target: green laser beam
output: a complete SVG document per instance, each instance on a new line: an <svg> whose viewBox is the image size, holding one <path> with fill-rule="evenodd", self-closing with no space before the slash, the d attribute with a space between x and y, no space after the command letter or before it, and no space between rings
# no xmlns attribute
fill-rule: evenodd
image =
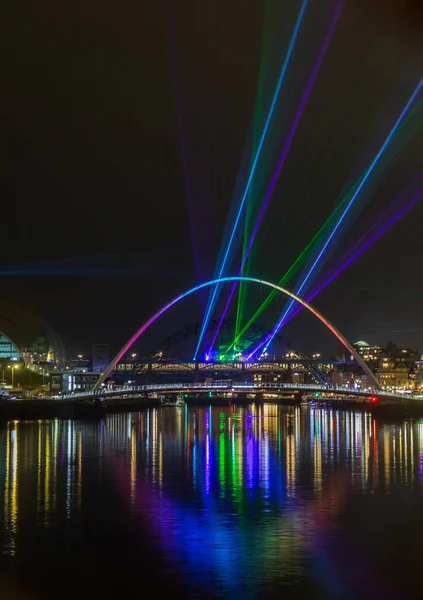
<svg viewBox="0 0 423 600"><path fill-rule="evenodd" d="M262 49L260 64L259 77L253 131L253 138L251 164L256 153L260 137L261 127L265 117L264 100L264 86L266 78L266 70L268 65L269 43L269 30L271 22L271 8L272 0L266 0L263 34ZM242 256L245 255L249 239L249 228L253 206L252 197L256 195L252 191L254 181L247 196L246 209L246 214L244 224L244 234L242 250ZM240 282L238 289L237 308L235 326L235 337L237 336L240 328L242 307L246 289L245 282ZM242 272L249 272L249 257L245 266Z"/></svg>
<svg viewBox="0 0 423 600"><path fill-rule="evenodd" d="M366 169L357 181L351 188L344 197L325 222L313 237L278 283L278 285L285 286L289 282L306 260L314 248L319 244L321 236L326 228L336 216L345 206L361 182L367 171ZM239 343L240 339L277 295L273 289L240 332L240 321L242 311L240 301L243 302L244 292L241 299L241 292L238 297L237 316L236 326L234 339L232 343L227 349L224 355L228 353L232 347ZM397 131L394 139L398 139L399 135L410 121L423 104L423 97L414 106ZM383 166L380 166L375 172L380 173L381 169L385 169L396 157L404 145L415 132L414 130L410 134L397 149L392 150L391 156L388 155ZM245 227L248 227L246 222Z"/></svg>
<svg viewBox="0 0 423 600"><path fill-rule="evenodd" d="M257 144L256 143L257 134L259 133L258 124L265 120L263 97L266 77L265 69L269 67L272 55L270 51L270 32L272 27L277 34L278 40L280 36L280 29L275 27L275 15L272 10L275 6L279 8L279 3L267 1L266 6L260 71L254 125L253 145ZM251 230L254 224L253 209L255 205L254 200L260 196L259 190L264 181L264 177L265 173L260 174L260 180L257 173L248 194L247 198L246 217L244 223L243 256L247 256ZM307 6L309 0L303 0L296 22L294 29L291 35L287 53L278 82L276 95L273 96L271 112L275 106L275 101L279 95L282 82L285 77L288 65L291 59L292 54L301 26ZM238 291L237 314L235 332L236 334L240 326L247 290L244 282L240 282L241 291ZM242 273L249 272L251 264L252 257L249 255L242 269ZM270 163L267 159L264 164Z"/></svg>
<svg viewBox="0 0 423 600"><path fill-rule="evenodd" d="M314 247L317 246L324 231L336 217L338 213L342 210L360 184L366 172L365 170L360 177L350 189L338 205L325 222L313 237L278 283L281 286L285 286L297 272L304 263ZM225 354L230 351L234 344L238 344L240 339L274 299L276 294L273 289L267 297L235 338L233 344L229 346ZM398 131L395 137L401 132L416 112L423 104L423 98L416 103L416 104ZM402 144L386 162L383 168L387 167L397 155L402 147ZM248 347L251 343L246 346Z"/></svg>
<svg viewBox="0 0 423 600"><path fill-rule="evenodd" d="M345 196L338 206L334 210L321 227L313 237L278 283L279 286L284 286L291 280L306 261L311 250L318 242L324 231L336 217L339 211L341 211L351 196L355 191L364 175L364 173L362 176L354 185ZM273 300L276 295L276 291L272 290L267 297L239 333L233 342L228 348L225 353L225 356L229 352L232 347L238 343L240 339Z"/></svg>

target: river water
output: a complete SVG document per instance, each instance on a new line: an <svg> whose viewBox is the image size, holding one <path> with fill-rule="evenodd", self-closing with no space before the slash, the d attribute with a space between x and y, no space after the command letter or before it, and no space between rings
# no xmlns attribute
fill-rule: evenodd
<svg viewBox="0 0 423 600"><path fill-rule="evenodd" d="M287 599L422 598L420 569L423 556L423 502L422 479L423 421L384 422L364 412L266 405L259 407L170 407L109 416L100 422L60 421L9 422L0 428L1 540L5 550L0 565L1 598L15 599L120 598L282 598Z"/></svg>

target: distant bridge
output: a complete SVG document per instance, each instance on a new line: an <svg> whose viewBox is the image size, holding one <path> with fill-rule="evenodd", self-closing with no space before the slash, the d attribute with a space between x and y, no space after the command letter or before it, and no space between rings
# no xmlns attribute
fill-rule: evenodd
<svg viewBox="0 0 423 600"><path fill-rule="evenodd" d="M153 355L160 351L170 351L174 347L188 340L193 337L197 338L203 328L203 322L199 321L183 328L178 330L158 344ZM227 335L233 341L236 330L236 319L230 318L226 318L221 322L216 319L210 319L206 329L206 333L214 333L217 331ZM244 334L242 339L250 344L257 343L271 332L256 324L252 324ZM290 343L285 340L282 336L278 335L274 337L276 344L289 350L293 349Z"/></svg>
<svg viewBox="0 0 423 600"><path fill-rule="evenodd" d="M309 372L309 367L323 367L330 369L335 365L345 364L345 361L337 360L313 359L300 357L296 358L276 360L272 361L257 361L253 362L239 361L206 362L202 361L197 362L176 360L159 360L155 359L133 360L122 361L115 366L114 373L133 373L138 375L150 373L168 373L183 372L192 373L196 371L207 373L207 372L260 373L285 372L297 368L305 367L306 372Z"/></svg>
<svg viewBox="0 0 423 600"><path fill-rule="evenodd" d="M179 330L161 342L149 358L137 361L121 361L114 370L115 372L130 371L138 375L144 375L148 369L149 374L176 372L193 372L197 375L203 371L210 371L226 373L230 372L237 373L244 370L253 373L271 372L273 363L273 372L288 372L291 366L302 367L313 376L316 381L322 385L331 384L328 366L346 362L333 360L325 361L312 359L300 351L280 335L275 336L273 340L279 347L277 353L278 359L271 361L266 359L259 362L250 362L244 363L238 359L230 360L231 352L222 352L229 359L222 361L215 360L206 362L195 362L183 360L181 356L171 358L170 350L193 337L199 337L203 327L203 322L197 322ZM226 334L231 341L236 337L236 319L227 318L220 322L215 319L210 319L205 332L213 333L218 332ZM272 330L267 330L256 323L250 326L247 332L243 334L242 343L248 342L247 347L258 342L272 334ZM295 357L295 360L287 360L288 356ZM160 362L156 361L160 355Z"/></svg>
<svg viewBox="0 0 423 600"><path fill-rule="evenodd" d="M164 384L140 385L105 388L63 395L62 400L70 400L103 398L121 398L128 395L149 397L150 394L206 393L213 392L223 394L260 394L272 392L274 394L288 392L292 392L304 394L313 393L335 394L337 396L356 396L370 399L382 397L386 399L421 401L421 397L415 397L410 394L397 394L385 391L356 390L341 386L323 386L316 384L270 383L235 384L229 383L194 383L190 384L184 383L168 383Z"/></svg>

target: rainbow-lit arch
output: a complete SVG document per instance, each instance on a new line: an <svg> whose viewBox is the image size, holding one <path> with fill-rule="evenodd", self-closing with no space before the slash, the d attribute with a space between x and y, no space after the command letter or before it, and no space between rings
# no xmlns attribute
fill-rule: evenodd
<svg viewBox="0 0 423 600"><path fill-rule="evenodd" d="M274 289L288 296L300 304L318 318L337 338L354 358L361 367L372 383L375 389L380 389L380 386L374 375L351 344L347 340L323 315L307 302L295 294L276 284L256 278L245 276L229 276L215 279L205 282L192 288L176 297L163 307L142 325L121 349L113 359L94 387L97 390L110 374L115 366L135 342L158 318L174 305L186 297L203 288L227 282L242 281L260 284Z"/></svg>

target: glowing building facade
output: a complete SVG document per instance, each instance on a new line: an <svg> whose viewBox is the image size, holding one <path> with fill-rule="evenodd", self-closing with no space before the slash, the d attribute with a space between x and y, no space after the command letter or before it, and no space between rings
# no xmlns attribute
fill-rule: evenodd
<svg viewBox="0 0 423 600"><path fill-rule="evenodd" d="M378 365L382 355L382 348L376 345L371 345L364 341L359 341L354 344L354 346L358 353L363 359L367 363L376 367Z"/></svg>
<svg viewBox="0 0 423 600"><path fill-rule="evenodd" d="M423 356L422 354L421 359L421 360L416 362L417 369L416 370L416 381L415 379L416 390L422 393L423 393Z"/></svg>
<svg viewBox="0 0 423 600"><path fill-rule="evenodd" d="M56 333L45 321L41 316L34 311L9 299L0 299L0 360L3 364L10 361L19 361L24 362L26 366L35 370L42 370L48 367L64 365L65 356L64 346Z"/></svg>
<svg viewBox="0 0 423 600"><path fill-rule="evenodd" d="M0 361L19 361L21 358L21 354L19 350L12 341L8 338L0 331Z"/></svg>

